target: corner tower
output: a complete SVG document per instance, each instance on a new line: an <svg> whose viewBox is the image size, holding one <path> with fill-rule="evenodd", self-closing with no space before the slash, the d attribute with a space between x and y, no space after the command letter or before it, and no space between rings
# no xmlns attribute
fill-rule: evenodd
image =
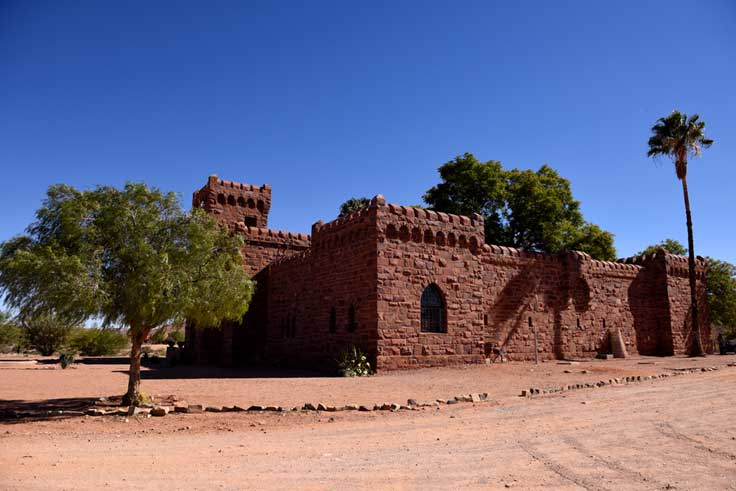
<svg viewBox="0 0 736 491"><path fill-rule="evenodd" d="M193 193L192 207L203 209L214 216L220 223L224 223L230 228L234 228L238 223L242 223L246 226L266 229L271 202L271 186L266 184L259 187L253 185L220 179L217 175L210 175L206 185Z"/></svg>

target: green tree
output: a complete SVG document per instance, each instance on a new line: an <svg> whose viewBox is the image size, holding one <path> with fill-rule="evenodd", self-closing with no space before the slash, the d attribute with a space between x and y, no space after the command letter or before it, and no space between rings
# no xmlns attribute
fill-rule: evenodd
<svg viewBox="0 0 736 491"><path fill-rule="evenodd" d="M244 271L241 253L242 239L221 228L200 209L185 213L176 195L149 188L143 184L128 183L122 190L102 186L90 191L80 191L65 185L53 185L25 235L8 240L0 246L0 285L6 296L6 303L19 311L21 317L50 312L79 321L92 318L102 318L105 325L128 325L131 342L130 366L128 389L122 401L126 404L138 404L140 400L140 366L141 346L151 330L166 323L189 319L199 326L215 326L225 319L239 320L245 313L253 291L253 284Z"/></svg>
<svg viewBox="0 0 736 491"><path fill-rule="evenodd" d="M30 348L37 350L42 356L50 356L61 348L67 341L72 331L77 327L77 323L67 318L57 315L50 311L41 312L38 311L34 312L29 312L19 316L21 330L25 345Z"/></svg>
<svg viewBox="0 0 736 491"><path fill-rule="evenodd" d="M6 348L13 347L18 348L22 343L22 332L18 325L15 323L10 314L4 311L0 310L0 348Z"/></svg>
<svg viewBox="0 0 736 491"><path fill-rule="evenodd" d="M736 328L736 266L730 263L710 258L707 258L708 265L707 282L707 287L709 307L712 322L716 325L721 326L728 326L732 328Z"/></svg>
<svg viewBox="0 0 736 491"><path fill-rule="evenodd" d="M695 258L692 221L687 181L688 158L700 155L703 148L711 147L713 140L706 138L704 130L705 122L699 120L699 115L695 114L688 119L687 115L675 110L669 115L659 119L651 129L652 135L648 141L649 148L647 156L652 157L666 156L672 159L675 165L676 175L681 182L685 206L688 240L689 280L691 295L691 312L693 336L689 349L690 356L704 356L698 313L696 286Z"/></svg>
<svg viewBox="0 0 736 491"><path fill-rule="evenodd" d="M423 198L431 209L447 213L470 216L475 213L481 214L485 220L485 242L510 246L503 220L506 204L506 175L499 161L480 162L472 153L466 153L446 163L439 168L441 182L427 191Z"/></svg>
<svg viewBox="0 0 736 491"><path fill-rule="evenodd" d="M661 249L663 249L667 252L671 254L683 256L688 253L688 249L682 245L679 241L672 239L668 238L657 244L651 245L636 254L636 256L647 255L654 253Z"/></svg>
<svg viewBox="0 0 736 491"><path fill-rule="evenodd" d="M424 197L425 202L436 211L465 215L479 213L485 218L485 238L487 243L551 253L574 249L586 252L596 259L615 260L615 249L613 245L613 235L584 220L579 202L574 199L569 182L546 164L536 171L514 169L505 171L499 161L480 162L469 152L441 166L439 171L442 182L428 190Z"/></svg>
<svg viewBox="0 0 736 491"><path fill-rule="evenodd" d="M360 210L370 205L370 199L365 197L355 198L354 197L349 199L340 205L339 216L342 216L350 214Z"/></svg>

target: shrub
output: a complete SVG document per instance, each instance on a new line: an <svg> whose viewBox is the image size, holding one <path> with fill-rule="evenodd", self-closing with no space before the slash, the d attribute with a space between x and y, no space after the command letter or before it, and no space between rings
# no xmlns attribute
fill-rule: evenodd
<svg viewBox="0 0 736 491"><path fill-rule="evenodd" d="M362 376L367 376L371 374L371 367L366 355L358 348L353 345L342 351L337 361L338 369L338 374L345 377Z"/></svg>
<svg viewBox="0 0 736 491"><path fill-rule="evenodd" d="M23 338L21 329L12 321L10 315L0 310L0 352L7 352L15 349L19 350L23 343Z"/></svg>
<svg viewBox="0 0 736 491"><path fill-rule="evenodd" d="M27 316L20 319L22 332L25 341L29 347L38 350L44 356L50 356L60 348L67 340L74 327L74 323L50 313L46 313L33 316Z"/></svg>
<svg viewBox="0 0 736 491"><path fill-rule="evenodd" d="M61 353L60 356L60 364L62 369L66 369L69 366L74 363L75 356L74 353Z"/></svg>
<svg viewBox="0 0 736 491"><path fill-rule="evenodd" d="M183 331L184 330L175 330L177 331L172 331L169 335L167 339L167 343L179 343L184 341L185 339L185 335Z"/></svg>
<svg viewBox="0 0 736 491"><path fill-rule="evenodd" d="M103 356L116 354L126 347L128 342L126 335L115 329L97 328L80 328L75 331L71 337L70 346L84 356Z"/></svg>
<svg viewBox="0 0 736 491"><path fill-rule="evenodd" d="M150 339L150 343L153 344L164 344L166 341L165 332L165 328L162 327L153 332Z"/></svg>

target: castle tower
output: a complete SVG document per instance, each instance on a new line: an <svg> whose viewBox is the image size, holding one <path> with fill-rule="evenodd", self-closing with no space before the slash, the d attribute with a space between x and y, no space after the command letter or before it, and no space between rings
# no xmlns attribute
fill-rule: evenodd
<svg viewBox="0 0 736 491"><path fill-rule="evenodd" d="M219 222L224 223L231 229L238 223L243 223L248 227L268 228L267 222L271 203L271 185L265 184L260 187L248 184L219 179L217 175L210 175L207 184L193 194L192 206L203 209L214 216Z"/></svg>

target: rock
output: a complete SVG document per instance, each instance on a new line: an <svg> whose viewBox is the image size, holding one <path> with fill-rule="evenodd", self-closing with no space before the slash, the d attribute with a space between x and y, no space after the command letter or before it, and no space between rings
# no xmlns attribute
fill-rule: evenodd
<svg viewBox="0 0 736 491"><path fill-rule="evenodd" d="M318 411L325 411L327 410L327 406L326 405L322 403L318 403L317 408Z"/></svg>
<svg viewBox="0 0 736 491"><path fill-rule="evenodd" d="M355 404L350 404L343 406L343 409L347 411L355 410L359 410L359 406Z"/></svg>
<svg viewBox="0 0 736 491"><path fill-rule="evenodd" d="M188 411L186 413L195 414L203 413L204 410L202 405L198 404L191 404L187 406Z"/></svg>
<svg viewBox="0 0 736 491"><path fill-rule="evenodd" d="M251 405L248 409L249 412L263 411L264 410L263 406L257 405Z"/></svg>
<svg viewBox="0 0 736 491"><path fill-rule="evenodd" d="M174 412L177 413L188 413L189 411L188 407L186 406L177 405L176 407L175 405Z"/></svg>
<svg viewBox="0 0 736 491"><path fill-rule="evenodd" d="M129 407L127 411L127 416L132 416L147 415L150 413L150 409L140 407L130 406Z"/></svg>
<svg viewBox="0 0 736 491"><path fill-rule="evenodd" d="M521 397L529 397L531 394L526 390L522 390L520 396Z"/></svg>
<svg viewBox="0 0 736 491"><path fill-rule="evenodd" d="M313 404L309 403L305 403L302 408L303 410L308 411L315 411L316 409L316 408Z"/></svg>
<svg viewBox="0 0 736 491"><path fill-rule="evenodd" d="M208 406L205 408L205 412L211 412L218 413L223 411L223 409L222 407L214 406Z"/></svg>
<svg viewBox="0 0 736 491"><path fill-rule="evenodd" d="M262 409L265 411L274 412L282 412L283 410L283 408L279 406L266 406Z"/></svg>
<svg viewBox="0 0 736 491"><path fill-rule="evenodd" d="M566 374L571 374L572 372L572 370L566 369L562 372Z"/></svg>
<svg viewBox="0 0 736 491"><path fill-rule="evenodd" d="M368 411L372 411L373 409L370 407L364 405L360 405L362 406L359 406L358 410L364 412Z"/></svg>
<svg viewBox="0 0 736 491"><path fill-rule="evenodd" d="M328 405L324 407L327 412L334 412L338 411L338 407L330 405Z"/></svg>
<svg viewBox="0 0 736 491"><path fill-rule="evenodd" d="M472 402L472 396L468 395L458 395L460 396L455 396L455 400L458 402Z"/></svg>
<svg viewBox="0 0 736 491"><path fill-rule="evenodd" d="M151 416L160 417L164 416L169 413L168 412L167 408L160 406L154 406L156 407L152 408L150 412Z"/></svg>
<svg viewBox="0 0 736 491"><path fill-rule="evenodd" d="M407 401L407 405L410 406L418 406L417 400L413 399L408 399Z"/></svg>
<svg viewBox="0 0 736 491"><path fill-rule="evenodd" d="M450 405L452 404L456 404L459 402L455 399L448 399L446 402L446 404Z"/></svg>
<svg viewBox="0 0 736 491"><path fill-rule="evenodd" d="M401 409L401 405L394 403L393 402L390 406L390 410L395 411L399 411L397 410Z"/></svg>

